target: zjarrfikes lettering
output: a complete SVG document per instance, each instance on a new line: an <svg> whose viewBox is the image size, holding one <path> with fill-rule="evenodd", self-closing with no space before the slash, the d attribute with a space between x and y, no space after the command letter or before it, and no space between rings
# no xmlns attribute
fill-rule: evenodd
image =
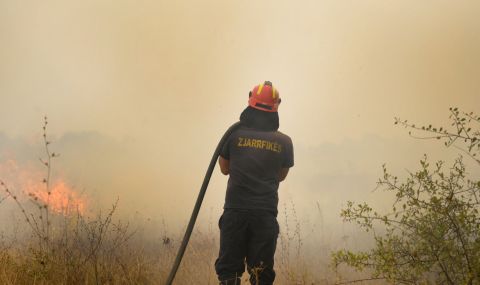
<svg viewBox="0 0 480 285"><path fill-rule="evenodd" d="M245 138L239 137L237 146L240 147L247 147L259 149L263 149L275 152L281 153L282 149L282 145L274 141L270 141L259 139Z"/></svg>

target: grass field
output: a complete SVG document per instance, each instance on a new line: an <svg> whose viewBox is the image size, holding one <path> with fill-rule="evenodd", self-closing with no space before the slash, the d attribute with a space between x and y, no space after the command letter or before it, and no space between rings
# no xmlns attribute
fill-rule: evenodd
<svg viewBox="0 0 480 285"><path fill-rule="evenodd" d="M49 224L41 222L46 219L45 209L25 208L18 207L14 230L4 232L0 241L0 284L163 284L168 274L183 236L182 232L168 232L165 227L153 229L138 223L126 222L116 218L117 202L107 211L93 215L82 214L77 211L60 214L50 213ZM330 247L326 244L314 243L307 250L302 239L301 223L296 219L295 211L280 212L278 219L281 226L281 232L278 238L275 267L277 274L276 284L334 284L360 278L363 276L345 269L336 271L330 264ZM218 253L218 239L219 233L215 223L211 222L210 226L197 228L194 232L175 280L175 284L218 284L213 265ZM242 280L247 284L248 274L244 273ZM37 216L36 225L31 221ZM23 210L26 215L20 215Z"/></svg>
<svg viewBox="0 0 480 285"><path fill-rule="evenodd" d="M0 164L0 169L6 181L0 180L0 214L3 221L0 228L0 284L164 284L170 270L183 235L183 230L169 231L164 223L154 225L141 218L133 219L119 218L118 199L110 208L101 210L89 208L87 201L64 181L51 178L51 164L59 155L50 150L46 130L48 122L45 116L43 131L45 156L39 160L44 167L44 172L32 169L22 170L13 159ZM345 280L355 280L365 276L340 268L332 268L330 253L338 248L338 242L322 238L318 240L304 233L309 231L297 216L294 203L290 200L289 206L283 204L278 217L280 228L275 259L275 268L277 273L276 284L343 284ZM194 231L174 284L218 284L213 265L218 253L219 231L215 221L206 224L199 224ZM248 280L248 274L244 274L242 280ZM324 236L323 225L320 230Z"/></svg>

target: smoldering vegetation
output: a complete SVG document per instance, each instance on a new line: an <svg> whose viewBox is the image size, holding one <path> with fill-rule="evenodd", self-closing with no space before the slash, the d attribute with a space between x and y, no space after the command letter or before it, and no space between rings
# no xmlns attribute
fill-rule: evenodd
<svg viewBox="0 0 480 285"><path fill-rule="evenodd" d="M163 217L154 217L139 211L132 211L128 196L115 199L113 193L92 193L72 184L67 177L71 175L69 168L62 160L74 158L81 161L79 153L75 154L75 147L81 149L79 141L95 141L96 159L100 161L114 158L114 154L121 153L126 160L132 159L129 152L107 139L97 134L65 135L54 145L62 150L59 154L51 149L52 143L46 132L47 120L41 138L41 143L22 140L10 141L3 137L3 149L0 166L1 180L0 211L2 219L0 242L0 283L5 284L164 284L180 244L187 221L185 216L173 220ZM299 211L303 206L299 205L290 197L281 204L278 219L282 230L278 238L276 258L277 284L332 284L344 280L363 276L343 268L333 268L331 261L331 252L343 246L352 245L348 229L342 228L342 236L338 238L330 223L325 222L325 212L329 212L318 202L311 203L311 214L308 219ZM218 254L219 234L216 215L210 210L209 218L201 215L176 278L176 284L218 284L213 265ZM101 165L90 165L102 175ZM40 156L36 162L28 156ZM161 213L164 209L161 204L156 210ZM76 170L83 169L76 164ZM245 283L249 275L245 273Z"/></svg>
<svg viewBox="0 0 480 285"><path fill-rule="evenodd" d="M19 204L13 205L11 221L13 226L9 232L3 232L0 241L0 283L5 284L163 284L167 277L183 235L182 231L171 232L163 221L153 221L137 216L129 220L122 219L116 216L119 205L118 201L109 208L94 214L82 214L77 211L68 211L61 213L50 212L49 224L43 222L46 216L46 208L31 207L21 208ZM334 268L331 263L330 252L348 243L346 235L338 245L324 236L319 236L314 241L316 229L304 229L296 214L295 205L290 203L281 211L278 218L281 226L281 232L278 239L276 259L277 284L333 284L346 279L357 279L363 276L345 268ZM213 267L218 251L218 232L216 222L212 222L207 225L199 225L194 232L176 279L175 284L218 284ZM31 224L34 217L40 225ZM3 201L2 207L13 202ZM8 186L4 183L2 191L6 191ZM244 281L247 282L248 274L244 274ZM13 195L10 200L21 198Z"/></svg>
<svg viewBox="0 0 480 285"><path fill-rule="evenodd" d="M53 147L60 150L59 154L50 149L49 136L44 137L43 144L35 140L16 140L0 137L1 155L0 172L2 181L0 211L2 219L0 246L0 283L5 284L162 284L168 275L186 226L190 207L184 201L194 201L196 191L181 193L183 188L198 184L192 173L184 173L188 179L171 178L167 169L160 169L163 193L153 193L150 189L153 182L152 164L146 163L136 152L122 144L96 133L67 134L54 140ZM308 163L295 166L296 170L281 187L278 219L281 230L278 240L276 258L277 284L342 284L351 280L369 279L369 272L358 273L347 267L334 267L331 253L344 248L363 250L372 246L372 238L351 225L343 224L339 216L342 203L348 199L363 199L385 208L389 197L371 193L380 169L381 159L397 161L391 158L406 153L412 146L397 144L399 150L393 157L387 146L395 146L396 142L367 137L363 142L347 142L338 145L326 144L316 148L298 147L297 159ZM218 213L223 197L220 191L224 186L212 181L210 192L214 199L206 201L176 279L176 284L218 284L213 266L218 253ZM81 187L83 178L90 185L96 183L100 190ZM376 146L376 155L370 150L372 145ZM423 150L419 148L411 155L415 156ZM369 284L382 281L368 280ZM212 210L215 203L217 210Z"/></svg>

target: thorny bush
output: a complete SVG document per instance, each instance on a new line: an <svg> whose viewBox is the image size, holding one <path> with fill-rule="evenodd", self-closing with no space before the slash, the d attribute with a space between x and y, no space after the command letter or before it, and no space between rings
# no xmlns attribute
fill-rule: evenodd
<svg viewBox="0 0 480 285"><path fill-rule="evenodd" d="M476 178L469 177L465 164L461 156L457 158L451 167L446 168L443 162L430 163L425 155L420 161L420 169L409 173L406 179L402 181L383 166L384 176L378 180L378 185L382 190L392 192L396 197L391 213L383 214L378 213L367 204L355 204L349 201L346 208L342 210L341 215L345 221L358 223L361 228L373 234L374 246L370 251L356 252L345 249L333 253L333 263L336 269L341 263L359 270L370 269L372 273L371 280L383 279L396 284L480 284L480 181ZM418 127L396 118L395 123L417 132L427 132L433 136L416 136L409 132L411 136L424 139L443 139L446 147L455 146L479 164L480 143L480 117L470 113L462 113L456 108L450 108L453 131L442 127L436 128L431 125Z"/></svg>

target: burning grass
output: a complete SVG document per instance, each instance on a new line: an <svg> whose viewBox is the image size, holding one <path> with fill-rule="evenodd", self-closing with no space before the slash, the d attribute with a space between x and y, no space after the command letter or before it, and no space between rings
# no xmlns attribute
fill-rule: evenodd
<svg viewBox="0 0 480 285"><path fill-rule="evenodd" d="M165 233L152 236L144 233L142 228L133 228L129 225L113 218L118 205L114 204L108 213L89 218L76 214L71 214L66 216L52 215L51 219L53 227L48 242L41 241L34 235L28 235L4 238L0 246L0 284L163 284L167 277L181 240L182 233ZM218 231L212 229L204 231L197 229L194 233L175 281L175 284L218 284L213 266L218 252ZM296 255L297 249L293 244L299 241L290 238L291 243L287 245L288 235L283 233L281 238L286 242L278 247L276 264L277 276L277 284L333 284L331 276L318 276L315 271L328 264L306 262L301 255ZM244 274L244 280L246 285L248 274Z"/></svg>
<svg viewBox="0 0 480 285"><path fill-rule="evenodd" d="M0 284L164 284L181 241L182 232L172 233L163 228L150 228L140 225L144 220L131 223L116 218L118 200L105 212L100 211L95 214L88 206L88 199L70 187L64 179L59 178L54 181L51 177L52 161L60 155L50 152L46 130L48 123L46 117L43 128L43 136L45 148L45 157L39 160L45 171L36 171L35 168L22 166L10 159L0 165L0 172L8 181L0 181L0 189L4 193L0 198L0 206L8 206L18 214L11 222L15 225L10 232L0 234ZM329 247L325 244L319 244L307 252L304 248L304 243L300 224L295 211L295 206L292 202L289 207L285 206L279 218L281 227L276 256L277 284L333 284L339 280L330 266ZM218 284L213 265L218 253L218 230L211 227L205 230L198 226L193 235L175 280L175 284ZM243 281L247 283L248 274L244 274Z"/></svg>
<svg viewBox="0 0 480 285"><path fill-rule="evenodd" d="M114 218L118 207L117 202L106 213L89 216L71 212L67 214L51 214L51 228L48 240L41 240L42 237L27 230L31 227L25 224L23 234L0 238L0 284L164 284L180 244L183 232L168 232L165 227L151 228L155 226L137 221L137 225ZM329 250L314 252L309 252L304 248L300 232L301 225L293 218L292 209L279 216L281 231L278 241L275 266L277 274L276 284L335 284L336 278L334 271L329 264ZM213 266L218 253L218 229L210 227L206 229L198 227L194 232L175 280L175 284L218 284ZM243 284L247 284L248 273L243 276ZM355 275L351 272L345 272L352 280ZM326 246L318 244L318 248Z"/></svg>

